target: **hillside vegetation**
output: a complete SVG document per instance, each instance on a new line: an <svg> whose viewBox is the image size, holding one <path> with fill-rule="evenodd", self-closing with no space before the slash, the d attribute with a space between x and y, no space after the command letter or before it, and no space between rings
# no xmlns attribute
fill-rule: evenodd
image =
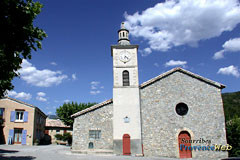
<svg viewBox="0 0 240 160"><path fill-rule="evenodd" d="M223 93L222 95L224 107L226 122L227 141L232 147L232 150L229 151L229 156L232 157L240 157L240 92L234 92L232 93Z"/></svg>
<svg viewBox="0 0 240 160"><path fill-rule="evenodd" d="M240 117L240 90L239 92L225 93L222 94L223 102L224 106L224 110L225 114L226 122L234 118L234 116Z"/></svg>

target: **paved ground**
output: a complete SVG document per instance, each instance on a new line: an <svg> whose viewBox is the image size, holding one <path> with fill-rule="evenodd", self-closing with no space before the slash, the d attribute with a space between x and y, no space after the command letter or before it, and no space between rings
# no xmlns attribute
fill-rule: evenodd
<svg viewBox="0 0 240 160"><path fill-rule="evenodd" d="M14 145L0 145L0 160L175 160L177 159L163 158L157 158L137 157L123 156L103 155L93 155L77 154L71 153L70 148L71 147L59 145L34 146L30 146Z"/></svg>

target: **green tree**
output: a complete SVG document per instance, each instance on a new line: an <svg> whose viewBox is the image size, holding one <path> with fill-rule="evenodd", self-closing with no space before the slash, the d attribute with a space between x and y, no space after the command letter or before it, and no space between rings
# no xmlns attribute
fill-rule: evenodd
<svg viewBox="0 0 240 160"><path fill-rule="evenodd" d="M67 141L69 146L70 145L72 144L72 135L71 134L67 132L67 133L62 134L64 135L58 134L56 134L55 137L58 141L59 140L66 142Z"/></svg>
<svg viewBox="0 0 240 160"><path fill-rule="evenodd" d="M56 113L57 115L64 123L66 125L73 127L74 118L71 117L72 114L73 116L73 114L90 107L96 104L97 103L80 103L78 104L77 102L75 102L70 103L64 103L63 105L56 109Z"/></svg>
<svg viewBox="0 0 240 160"><path fill-rule="evenodd" d="M0 82L0 98L4 95L5 91L13 89L14 87L11 82L14 77L19 76L17 70L21 68L22 59L31 59L31 50L41 49L41 42L45 36L47 37L46 33L41 29L33 26L33 21L41 11L42 5L38 2L34 2L31 0L0 0L0 24L1 28L0 33L0 73L1 77Z"/></svg>
<svg viewBox="0 0 240 160"><path fill-rule="evenodd" d="M228 145L229 143L232 147L232 150L229 151L229 156L232 157L239 157L240 155L240 118L236 116L233 119L229 120L226 124L227 137Z"/></svg>

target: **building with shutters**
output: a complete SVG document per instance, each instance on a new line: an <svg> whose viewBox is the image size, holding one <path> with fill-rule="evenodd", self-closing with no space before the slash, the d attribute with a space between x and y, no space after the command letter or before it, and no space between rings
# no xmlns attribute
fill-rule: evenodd
<svg viewBox="0 0 240 160"><path fill-rule="evenodd" d="M43 139L44 134L46 119L47 116L37 107L26 103L19 100L8 97L4 97L6 98L0 99L0 113L1 123L0 130L1 144L12 144L33 145L35 141L40 141L42 137Z"/></svg>
<svg viewBox="0 0 240 160"><path fill-rule="evenodd" d="M226 145L227 143L226 139L225 120L222 100L221 91L225 86L217 82L208 79L181 68L175 68L151 79L139 85L138 74L138 59L137 61L138 45L131 45L128 36L129 32L122 23L121 29L118 32L119 39L118 44L111 46L111 55L113 59L113 99L108 100L76 113L71 116L74 117L72 151L82 153L108 153L120 155L147 156L204 159L219 159L228 157L227 152L190 150L192 146L205 146L217 144ZM188 150L181 150L181 145L186 145Z"/></svg>

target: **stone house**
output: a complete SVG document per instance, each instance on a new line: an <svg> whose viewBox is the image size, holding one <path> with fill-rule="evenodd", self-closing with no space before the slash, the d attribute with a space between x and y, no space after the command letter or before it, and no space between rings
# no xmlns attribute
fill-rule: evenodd
<svg viewBox="0 0 240 160"><path fill-rule="evenodd" d="M3 97L5 98L0 99L0 108L1 112L0 117L1 121L0 132L2 138L1 141L2 144L12 144L33 145L34 141L39 141L43 138L44 134L46 117L47 117L39 108L30 104L28 104L19 100L8 97Z"/></svg>
<svg viewBox="0 0 240 160"><path fill-rule="evenodd" d="M128 36L128 31L123 25L118 32L119 36L118 45L111 46L113 61L113 99L108 100L81 111L72 115L74 118L72 151L83 153L110 153L118 155L148 156L165 157L208 159L220 159L228 156L227 152L220 151L210 151L203 148L208 148L216 144L227 145L226 139L225 122L221 91L225 86L217 82L208 79L181 68L175 68L169 71L147 81L139 85L138 78L138 68L137 55L138 45L131 45ZM203 147L202 151L194 149L194 146Z"/></svg>
<svg viewBox="0 0 240 160"><path fill-rule="evenodd" d="M66 144L66 142L63 142L56 140L55 136L56 134L60 134L63 135L64 133L68 133L72 134L72 129L71 127L66 125L59 119L52 119L48 117L46 120L45 131L45 135L49 135L51 138L51 143L53 144L57 144L62 143Z"/></svg>

